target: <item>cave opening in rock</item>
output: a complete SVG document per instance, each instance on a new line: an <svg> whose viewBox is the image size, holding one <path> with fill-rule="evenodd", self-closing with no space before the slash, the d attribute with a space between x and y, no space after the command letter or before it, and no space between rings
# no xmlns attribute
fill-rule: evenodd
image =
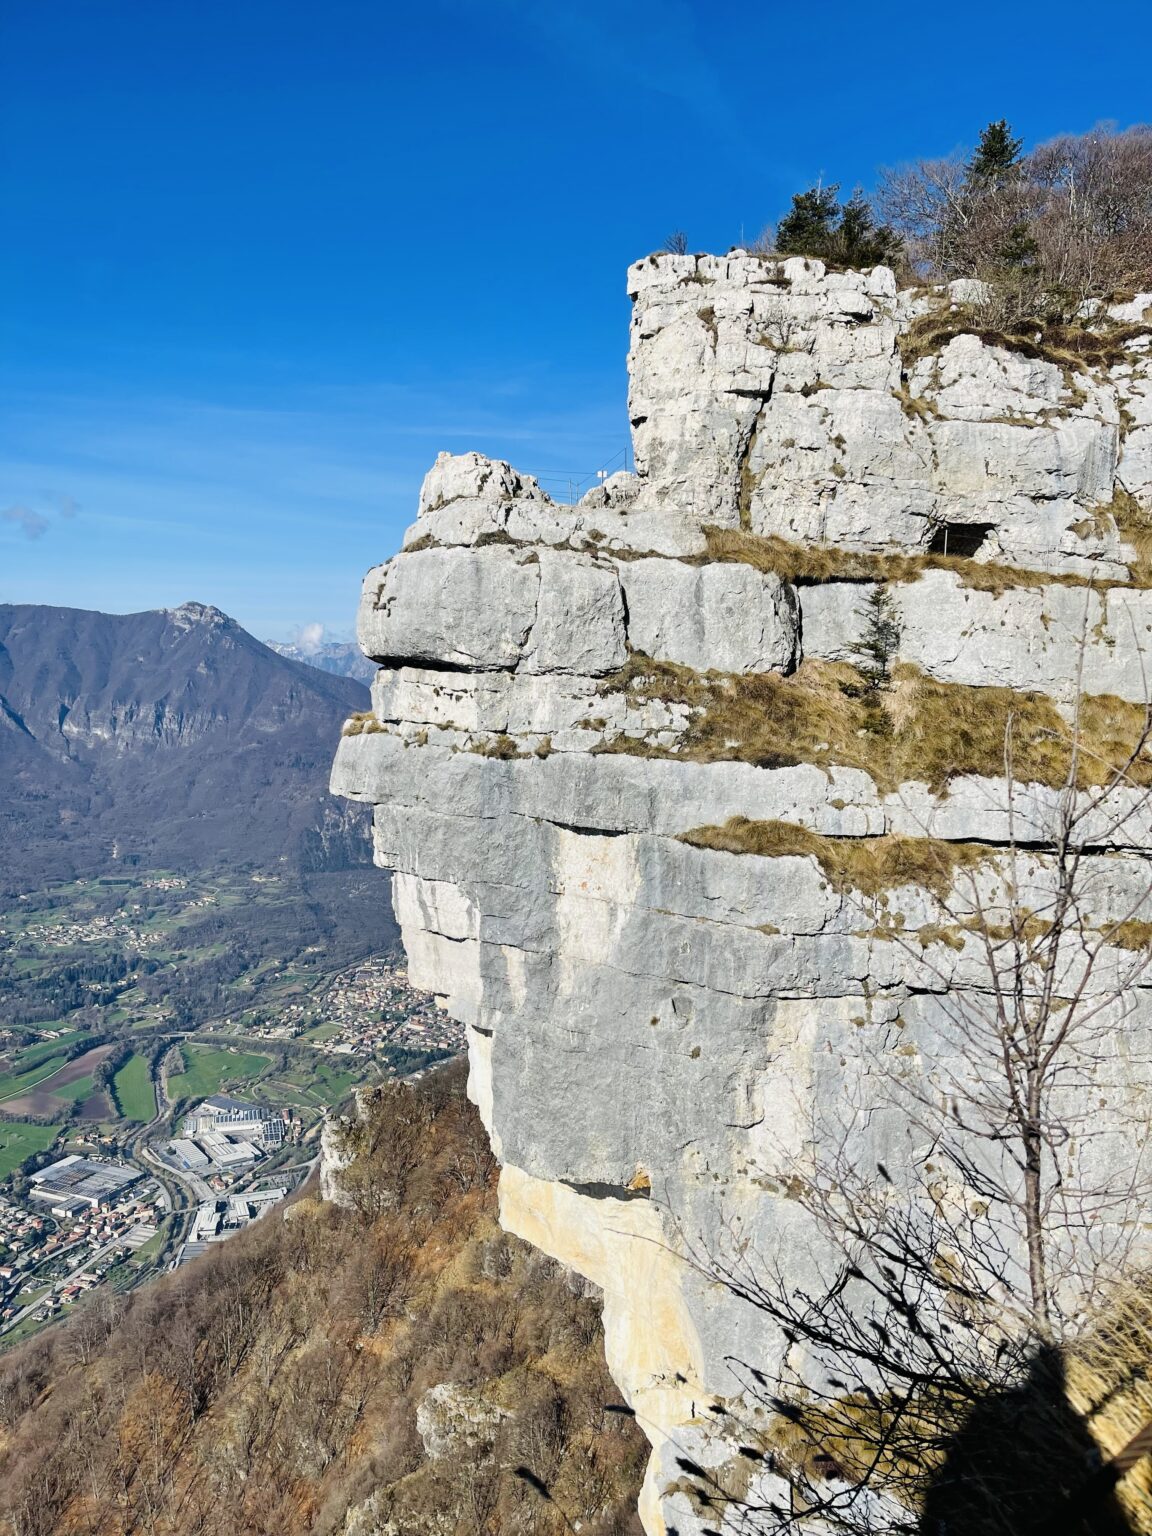
<svg viewBox="0 0 1152 1536"><path fill-rule="evenodd" d="M972 523L940 522L935 525L928 546L929 553L968 557L973 557L979 553L995 525L990 523Z"/></svg>

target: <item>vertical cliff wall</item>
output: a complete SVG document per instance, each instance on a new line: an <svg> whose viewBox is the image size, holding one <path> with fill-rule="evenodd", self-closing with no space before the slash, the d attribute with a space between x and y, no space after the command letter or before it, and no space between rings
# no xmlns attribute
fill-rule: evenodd
<svg viewBox="0 0 1152 1536"><path fill-rule="evenodd" d="M1044 892L1064 765L1053 743L1086 694L1096 729L1116 748L1142 721L1152 604L1141 541L1152 505L1152 339L1139 324L1152 295L1121 313L1110 352L1085 360L999 346L965 328L962 291L898 293L891 272L827 273L819 263L737 256L660 256L631 268L630 407L636 466L571 506L554 505L529 476L475 454L437 460L401 552L365 579L359 642L379 665L371 715L348 722L334 769L335 792L375 806L375 858L395 871L394 896L414 984L437 993L468 1029L471 1089L502 1164L502 1222L602 1286L609 1367L654 1445L641 1513L649 1532L698 1530L702 1519L678 1472L677 1456L720 1467L733 1455L723 1410L751 1411L736 1360L769 1366L785 1347L761 1314L717 1282L709 1263L735 1240L803 1287L819 1262L820 1236L789 1188L790 1171L818 1156L823 1125L850 1167L884 1166L897 1187L916 1190L925 1150L891 1092L897 1078L946 1097L958 1076L949 1000L989 989L979 936L957 916L961 873L992 902L1010 877ZM1105 1176L1142 1150L1152 1034L1132 944L1143 938L1149 831L1137 772L1100 807L1086 857L1102 959L1085 983L1117 1023L1074 1091L1098 1106L1089 1160ZM1032 730L1008 781L1003 751L1010 719Z"/></svg>

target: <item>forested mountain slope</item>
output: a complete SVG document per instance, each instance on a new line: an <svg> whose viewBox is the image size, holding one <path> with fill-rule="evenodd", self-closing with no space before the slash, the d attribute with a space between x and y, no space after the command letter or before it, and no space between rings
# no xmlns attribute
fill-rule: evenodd
<svg viewBox="0 0 1152 1536"><path fill-rule="evenodd" d="M0 604L0 773L5 787L0 809L0 879L6 888L30 887L125 865L202 868L249 863L258 867L336 868L367 862L364 815L349 813L326 795L330 742L347 713L365 708L368 694L361 684L279 656L217 610L190 602L177 609L119 615L45 606Z"/></svg>

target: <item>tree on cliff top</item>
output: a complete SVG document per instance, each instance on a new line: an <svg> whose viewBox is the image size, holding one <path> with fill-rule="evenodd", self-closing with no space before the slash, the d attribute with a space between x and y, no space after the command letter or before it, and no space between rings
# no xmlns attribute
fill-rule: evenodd
<svg viewBox="0 0 1152 1536"><path fill-rule="evenodd" d="M895 259L898 253L899 242L891 230L876 223L871 207L859 188L844 205L839 202L837 183L826 187L819 185L793 195L791 209L781 220L775 232L774 249L778 254L807 256L850 267L869 267Z"/></svg>
<svg viewBox="0 0 1152 1536"><path fill-rule="evenodd" d="M1002 119L988 125L981 133L976 149L967 167L968 183L974 187L985 187L1000 183L1019 171L1023 138L1014 137L1006 120Z"/></svg>
<svg viewBox="0 0 1152 1536"><path fill-rule="evenodd" d="M973 277L990 285L988 299L1000 321L1083 318L1083 305L1152 287L1152 126L1138 125L1122 131L1107 123L1086 134L1062 136L1023 155L1022 142L1003 119L986 126L973 153L919 160L898 170L883 172L875 201L879 213L900 235L913 268L931 281Z"/></svg>

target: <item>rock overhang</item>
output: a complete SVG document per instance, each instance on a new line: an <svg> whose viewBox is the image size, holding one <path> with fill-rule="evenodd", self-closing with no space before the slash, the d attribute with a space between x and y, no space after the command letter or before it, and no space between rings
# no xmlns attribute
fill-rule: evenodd
<svg viewBox="0 0 1152 1536"><path fill-rule="evenodd" d="M1142 713L1152 602L1132 532L1152 503L1150 353L1140 343L1108 371L1086 378L963 335L905 359L901 338L958 294L899 293L891 272L829 273L818 263L737 256L649 258L628 271L633 310L629 389L637 467L565 508L510 465L474 454L437 460L403 551L365 580L360 643L380 663L371 716L341 739L332 787L375 806L376 859L395 871L396 902L414 983L438 992L469 1028L471 1087L503 1164L503 1220L604 1286L610 1366L655 1443L643 1514L649 1531L697 1529L673 1474L676 1453L724 1456L715 1408L741 1398L728 1359L748 1349L759 1320L700 1276L691 1255L719 1239L733 1206L759 1242L785 1248L802 1277L812 1233L771 1182L780 1143L800 1145L805 1106L867 1092L878 1051L928 1076L944 1042L942 1000L982 986L981 955L954 911L964 879L994 904L1011 854L1044 900L1047 832L1062 800L1059 762L1016 784L984 758L889 782L868 759L838 762L797 728L794 761L746 759L717 719L707 757L686 750L704 698L756 697L757 679L816 675L819 688L860 689L872 591L885 592L898 638L883 665L931 681L938 723L988 704L1019 694L1049 734L1085 694L1118 741ZM1092 919L1100 931L1139 910L1149 835L1136 782L1099 813L1092 854ZM1152 1015L1139 985L1107 1069L1132 1084ZM978 555L931 564L934 529L983 527ZM860 1156L883 1154L901 1176L900 1131L874 1106ZM876 858L885 839L903 839L907 881L877 886ZM941 901L938 844L975 848ZM712 558L715 529L731 530L750 559ZM1105 994L1126 963L1120 943L1092 982ZM860 848L868 876L818 840Z"/></svg>

